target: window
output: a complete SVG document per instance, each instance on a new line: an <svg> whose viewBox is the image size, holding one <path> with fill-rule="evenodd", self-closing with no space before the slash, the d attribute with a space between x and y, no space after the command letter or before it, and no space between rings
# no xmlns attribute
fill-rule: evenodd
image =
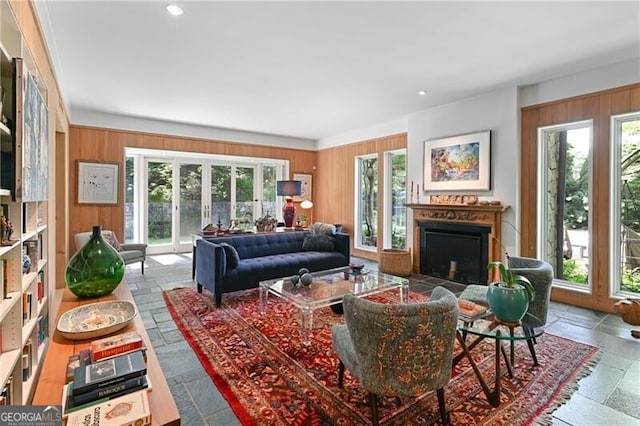
<svg viewBox="0 0 640 426"><path fill-rule="evenodd" d="M241 229L253 229L255 218L267 214L277 217L281 215L282 200L275 195L275 182L288 174L288 164L287 160L280 160L146 149L126 148L125 153L126 188L125 197L125 241L143 241L149 244L148 253L159 253L189 251L192 247L192 235L208 224L219 225L225 228L235 226Z"/></svg>
<svg viewBox="0 0 640 426"><path fill-rule="evenodd" d="M592 122L588 121L543 128L539 132L538 145L539 167L538 224L538 243L539 257L549 262L553 267L557 285L584 291L590 291L590 282L591 220L590 213L592 209L590 200L591 170Z"/></svg>
<svg viewBox="0 0 640 426"><path fill-rule="evenodd" d="M384 219L383 223L384 231L384 241L383 246L399 249L406 249L406 243L406 149L391 151L385 152L384 179L385 183L384 212Z"/></svg>
<svg viewBox="0 0 640 426"><path fill-rule="evenodd" d="M633 296L637 297L640 293L640 112L612 117L612 127L611 183L611 266L610 270L611 280L611 294L621 296Z"/></svg>
<svg viewBox="0 0 640 426"><path fill-rule="evenodd" d="M357 204L355 222L355 247L363 249L375 250L377 246L378 228L377 230L378 209L377 205L378 199L378 164L377 155L367 156L356 157L356 183L355 193L357 197Z"/></svg>

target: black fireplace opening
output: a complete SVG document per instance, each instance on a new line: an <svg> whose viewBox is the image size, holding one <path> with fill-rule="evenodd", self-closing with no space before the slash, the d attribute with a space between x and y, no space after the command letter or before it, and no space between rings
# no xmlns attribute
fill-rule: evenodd
<svg viewBox="0 0 640 426"><path fill-rule="evenodd" d="M424 221L419 223L420 233L420 273L465 284L487 284L488 274L487 268L488 260L488 243L491 228L487 226Z"/></svg>

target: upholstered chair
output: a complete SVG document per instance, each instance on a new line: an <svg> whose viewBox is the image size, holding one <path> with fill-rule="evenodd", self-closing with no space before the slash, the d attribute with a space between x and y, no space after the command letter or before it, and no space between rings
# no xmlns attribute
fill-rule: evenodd
<svg viewBox="0 0 640 426"><path fill-rule="evenodd" d="M343 304L346 324L334 326L332 330L333 347L339 358L338 385L342 389L345 366L369 393L371 412L374 426L378 424L378 396L406 397L418 395L436 389L440 413L443 424L448 424L444 399L444 387L450 381L458 311L456 296L444 287L436 287L432 293L430 301L410 304L381 304L347 294L343 299Z"/></svg>
<svg viewBox="0 0 640 426"><path fill-rule="evenodd" d="M114 232L110 230L103 230L101 232L103 239L113 246L119 253L122 257L126 265L137 262L141 262L141 273L144 274L144 263L146 259L146 252L147 244L141 243L120 243L116 237ZM78 250L84 246L89 240L93 232L82 232L75 235L75 240L76 250Z"/></svg>
<svg viewBox="0 0 640 426"><path fill-rule="evenodd" d="M533 301L530 302L528 312L540 320L540 324L530 324L533 326L537 326L546 324L548 309L553 278L553 269L549 263L541 260L531 258L519 257L509 257L509 267L513 275L521 275L529 279L536 291L536 295ZM487 295L487 286L481 285L468 285L459 297L462 299L470 300L481 305L488 306Z"/></svg>
<svg viewBox="0 0 640 426"><path fill-rule="evenodd" d="M547 262L538 259L519 257L510 257L509 263L512 274L517 275L521 275L529 279L536 291L536 295L533 301L530 302L528 312L541 321L537 324L529 324L532 326L540 326L546 324L552 284L554 276L552 266Z"/></svg>
<svg viewBox="0 0 640 426"><path fill-rule="evenodd" d="M552 266L547 262L538 259L521 257L509 257L509 266L512 274L517 275L521 275L529 279L536 291L535 299L530 302L527 312L533 315L537 320L536 322L529 322L521 324L525 333L532 334L533 327L542 326L546 324L551 291L554 276ZM488 306L487 293L487 286L481 285L468 285L461 294L459 298L470 300L476 303ZM537 358L533 344L537 342L535 339L526 341L535 364L538 364Z"/></svg>

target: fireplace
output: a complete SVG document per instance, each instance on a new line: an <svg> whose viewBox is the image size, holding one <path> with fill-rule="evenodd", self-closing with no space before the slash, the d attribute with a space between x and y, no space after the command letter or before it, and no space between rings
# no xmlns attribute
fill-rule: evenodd
<svg viewBox="0 0 640 426"><path fill-rule="evenodd" d="M501 232L502 214L510 207L499 203L488 203L469 205L451 205L431 203L427 204L406 204L413 212L413 272L437 276L466 284L487 282L487 262L501 259Z"/></svg>
<svg viewBox="0 0 640 426"><path fill-rule="evenodd" d="M421 221L419 225L420 233L420 273L450 280L466 284L487 284L488 244L491 227L456 223Z"/></svg>

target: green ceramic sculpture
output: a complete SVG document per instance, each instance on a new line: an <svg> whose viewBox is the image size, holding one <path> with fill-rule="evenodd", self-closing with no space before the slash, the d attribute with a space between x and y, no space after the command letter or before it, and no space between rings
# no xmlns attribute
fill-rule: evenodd
<svg viewBox="0 0 640 426"><path fill-rule="evenodd" d="M88 298L104 296L115 290L122 280L125 272L125 264L120 254L108 243L102 238L100 226L94 226L92 235L88 243L84 246L70 259L65 272L65 282L70 291L77 296L83 298Z"/></svg>

